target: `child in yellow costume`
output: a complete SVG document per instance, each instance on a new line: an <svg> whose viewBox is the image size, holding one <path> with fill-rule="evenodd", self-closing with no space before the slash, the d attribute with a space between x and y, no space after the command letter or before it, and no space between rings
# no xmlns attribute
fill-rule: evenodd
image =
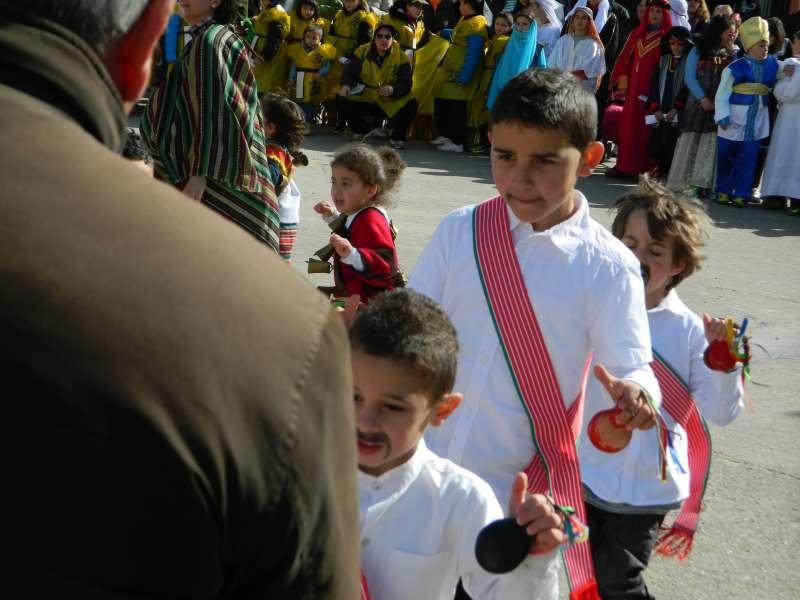
<svg viewBox="0 0 800 600"><path fill-rule="evenodd" d="M434 135L433 117L435 84L438 71L438 66L446 54L450 44L447 40L426 30L420 40L415 53L413 73L413 85L412 92L418 103L418 112L411 126L410 137L427 141L433 139Z"/></svg>
<svg viewBox="0 0 800 600"><path fill-rule="evenodd" d="M422 18L423 12L423 6L428 4L427 0L396 0L387 14L382 17L381 22L392 25L397 32L397 41L402 49L408 56L413 66L415 53L425 30Z"/></svg>
<svg viewBox="0 0 800 600"><path fill-rule="evenodd" d="M317 0L299 0L290 14L290 30L288 38L288 44L297 44L303 42L305 30L311 25L315 25L323 29L323 36L321 41L325 41L325 34L330 24L328 20L319 16L319 8Z"/></svg>
<svg viewBox="0 0 800 600"><path fill-rule="evenodd" d="M468 124L470 132L466 150L471 154L484 154L486 150L482 140L485 134L483 130L488 122L487 98L497 62L502 54L509 40L513 24L513 16L507 12L499 12L493 21L494 36L486 42L484 58L478 88L469 105L469 117Z"/></svg>
<svg viewBox="0 0 800 600"><path fill-rule="evenodd" d="M462 16L451 33L451 44L439 68L435 85L434 118L440 136L432 142L444 151L463 152L468 114L468 103L478 90L484 45L487 38L487 21L480 12L482 8L482 0L459 0L459 10ZM447 30L442 30L439 35L447 35Z"/></svg>
<svg viewBox="0 0 800 600"><path fill-rule="evenodd" d="M262 60L256 64L254 68L258 89L261 94L285 89L288 77L288 62L286 52L286 41L289 34L290 24L290 17L277 0L262 0L262 11L248 22L245 22L245 28L254 38L253 43L255 51Z"/></svg>
<svg viewBox="0 0 800 600"><path fill-rule="evenodd" d="M329 73L331 66L331 61L335 59L336 51L332 44L321 44L323 33L322 28L313 24L306 27L301 44L289 44L287 51L290 62L289 79L289 91L305 114L306 122L310 125L315 124L322 100L322 90L325 76Z"/></svg>
<svg viewBox="0 0 800 600"><path fill-rule="evenodd" d="M325 93L326 98L335 98L333 109L335 113L335 126L334 133L343 133L346 127L345 120L338 101L338 95L344 68L357 47L371 41L378 19L370 10L366 0L344 0L342 10L338 11L332 21L329 31L327 41L336 48L336 60L326 78Z"/></svg>

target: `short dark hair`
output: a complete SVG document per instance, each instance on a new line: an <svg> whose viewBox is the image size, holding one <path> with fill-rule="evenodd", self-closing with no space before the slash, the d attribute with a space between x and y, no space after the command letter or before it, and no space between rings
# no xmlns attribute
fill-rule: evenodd
<svg viewBox="0 0 800 600"><path fill-rule="evenodd" d="M555 69L528 69L515 77L503 89L495 102L490 115L490 126L505 122L512 122L528 127L562 131L567 134L572 145L582 151L595 140L597 125L597 105L594 96L583 87L578 79L572 75Z"/></svg>
<svg viewBox="0 0 800 600"><path fill-rule="evenodd" d="M367 306L360 311L350 330L350 340L353 348L372 356L391 359L404 365L418 377L423 379L433 405L446 394L452 391L456 374L458 350L457 334L454 327L446 314L435 302L423 295L408 289L398 289L373 298Z"/></svg>
<svg viewBox="0 0 800 600"><path fill-rule="evenodd" d="M650 236L655 240L672 240L674 247L673 259L675 264L683 263L684 267L683 271L675 275L667 286L668 291L698 270L703 259L702 248L709 233L710 221L704 205L692 198L677 194L658 182L645 175L640 178L638 186L618 199L613 207L616 212L611 229L614 236L620 239L624 236L625 228L630 215L637 210L645 211Z"/></svg>
<svg viewBox="0 0 800 600"><path fill-rule="evenodd" d="M99 54L103 54L129 31L141 15L149 0L26 0L20 3L16 2L10 3L20 11L58 24L74 33L82 39Z"/></svg>

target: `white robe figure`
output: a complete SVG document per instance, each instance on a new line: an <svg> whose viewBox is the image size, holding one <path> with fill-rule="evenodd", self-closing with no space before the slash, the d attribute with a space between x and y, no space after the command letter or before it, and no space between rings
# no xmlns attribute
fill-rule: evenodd
<svg viewBox="0 0 800 600"><path fill-rule="evenodd" d="M688 17L688 7L687 0L670 0L670 12L673 26L678 26L683 27L691 31L691 26Z"/></svg>
<svg viewBox="0 0 800 600"><path fill-rule="evenodd" d="M556 41L560 36L563 25L558 16L557 7L560 5L554 0L538 0L539 5L549 22L545 24L538 23L537 44L542 46L549 65L549 58Z"/></svg>
<svg viewBox="0 0 800 600"><path fill-rule="evenodd" d="M596 40L588 36L577 37L573 34L568 33L558 39L548 60L548 67L570 72L581 70L585 72L587 79L581 81L582 86L594 94L598 83L606 71L604 50Z"/></svg>
<svg viewBox="0 0 800 600"><path fill-rule="evenodd" d="M763 174L761 188L761 196L776 196L800 199L800 153L798 153L798 140L800 140L800 58L794 57L782 62L782 67L779 71L779 80L776 84L773 93L779 103L779 110L771 140ZM785 65L794 65L796 71L790 76L781 75Z"/></svg>

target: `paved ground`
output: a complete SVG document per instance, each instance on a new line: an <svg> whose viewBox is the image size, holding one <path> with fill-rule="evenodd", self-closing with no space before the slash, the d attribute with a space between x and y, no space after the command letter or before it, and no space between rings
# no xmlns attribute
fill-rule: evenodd
<svg viewBox="0 0 800 600"><path fill-rule="evenodd" d="M714 206L710 209L716 226L707 249L707 261L700 272L680 286L681 296L694 311L750 318L755 357L753 361L754 384L749 387L753 408L727 429L713 428L714 453L711 480L693 554L683 565L655 557L647 574L652 593L662 599L787 599L800 597L800 517L800 443L798 439L800 408L797 371L800 361L800 220L753 207L743 210ZM440 218L452 209L493 195L488 159L441 153L422 143L412 143L403 155L409 165L391 215L399 231L399 249L403 265L410 271ZM294 266L303 270L302 261L327 241L327 229L311 210L313 203L328 197L330 152L347 140L322 134L306 140L311 165L298 170L297 180L304 195L301 226ZM581 182L580 188L589 196L593 216L608 226L608 206L629 186L611 182L598 174ZM328 276L312 275L315 284L327 283Z"/></svg>

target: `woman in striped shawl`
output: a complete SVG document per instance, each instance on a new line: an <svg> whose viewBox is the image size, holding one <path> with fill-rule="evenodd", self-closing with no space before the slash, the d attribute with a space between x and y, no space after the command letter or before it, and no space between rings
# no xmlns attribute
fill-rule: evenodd
<svg viewBox="0 0 800 600"><path fill-rule="evenodd" d="M191 39L174 68L152 96L142 123L143 136L149 145L157 177L178 187L189 197L202 202L241 226L269 247L277 251L279 235L278 204L266 157L264 125L254 75L250 64L251 50L238 34L227 24L230 0L188 0L182 4L182 17L190 26Z"/></svg>

